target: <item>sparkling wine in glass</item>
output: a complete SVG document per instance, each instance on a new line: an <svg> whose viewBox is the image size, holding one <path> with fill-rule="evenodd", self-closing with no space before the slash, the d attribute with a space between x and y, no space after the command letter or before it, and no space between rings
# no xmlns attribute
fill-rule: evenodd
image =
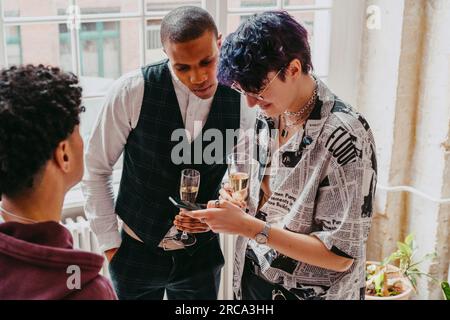
<svg viewBox="0 0 450 320"><path fill-rule="evenodd" d="M186 201L191 203L195 203L197 196L200 184L200 174L197 170L191 169L186 169L181 172L180 191L180 196L181 200ZM184 231L183 231L181 235L181 242L186 246L190 246L195 244L196 240L195 236Z"/></svg>
<svg viewBox="0 0 450 320"><path fill-rule="evenodd" d="M232 190L232 195L233 199L239 202L246 201L248 196L249 179L250 169L250 164L251 164L249 156L243 153L231 153L227 158L229 184Z"/></svg>

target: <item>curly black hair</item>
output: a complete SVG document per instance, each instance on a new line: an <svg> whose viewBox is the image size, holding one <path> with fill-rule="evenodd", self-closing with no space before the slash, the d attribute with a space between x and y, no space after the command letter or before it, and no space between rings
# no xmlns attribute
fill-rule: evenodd
<svg viewBox="0 0 450 320"><path fill-rule="evenodd" d="M314 69L311 59L311 50L308 41L308 33L306 29L285 11L269 11L253 15L239 25L236 31L227 36L222 46L218 68L218 78L220 83L229 86L236 81L245 91L257 93L268 83L267 74L272 71L277 72L281 70L279 76L281 80L285 81L286 67L293 59L299 59L302 65L302 71L305 75Z"/></svg>
<svg viewBox="0 0 450 320"><path fill-rule="evenodd" d="M82 89L78 84L78 79L73 73L66 73L55 67L40 65L28 65L24 66L13 66L0 71L0 195L16 196L32 188L36 178L60 142L68 138L80 121L79 115L83 108L81 104Z"/></svg>

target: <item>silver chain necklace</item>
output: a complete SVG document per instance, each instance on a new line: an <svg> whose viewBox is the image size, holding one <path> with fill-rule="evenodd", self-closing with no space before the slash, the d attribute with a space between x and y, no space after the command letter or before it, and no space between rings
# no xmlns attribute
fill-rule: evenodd
<svg viewBox="0 0 450 320"><path fill-rule="evenodd" d="M312 95L308 102L299 111L295 112L285 111L283 115L285 126L282 131L281 135L284 139L285 138L289 135L289 131L288 129L293 127L297 125L304 120L303 117L304 113L308 110L309 110L312 105L314 105L317 97L318 91L318 85L317 81L315 81L316 85ZM295 117L299 117L300 118L296 120L292 123L288 125L287 116Z"/></svg>
<svg viewBox="0 0 450 320"><path fill-rule="evenodd" d="M4 213L13 217L21 219L29 222L35 224L33 223L37 223L37 221L24 217L17 215L9 211L7 211L7 210L0 206L0 211Z"/></svg>
<svg viewBox="0 0 450 320"><path fill-rule="evenodd" d="M310 106L315 102L318 92L318 85L316 80L315 83L315 87L312 95L308 102L301 108L301 110L294 112L286 111L283 113L287 116L298 117L303 115Z"/></svg>

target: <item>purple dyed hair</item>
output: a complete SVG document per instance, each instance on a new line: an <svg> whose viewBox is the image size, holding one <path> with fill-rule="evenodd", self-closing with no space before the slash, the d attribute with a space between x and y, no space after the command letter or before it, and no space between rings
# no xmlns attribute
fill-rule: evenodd
<svg viewBox="0 0 450 320"><path fill-rule="evenodd" d="M299 59L302 65L302 72L306 74L313 70L311 58L311 51L308 41L308 31L290 15L283 11L270 11L253 15L239 25L237 30L229 35L225 40L222 46L218 68L218 78L221 83L229 86L236 81L245 91L257 93L267 82L267 74L272 71L282 70L279 75L280 79L284 81L286 72L283 68L287 66L293 59Z"/></svg>

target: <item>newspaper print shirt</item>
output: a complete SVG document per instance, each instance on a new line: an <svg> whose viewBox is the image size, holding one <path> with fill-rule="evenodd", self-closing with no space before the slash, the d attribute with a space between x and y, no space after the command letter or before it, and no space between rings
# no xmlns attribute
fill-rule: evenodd
<svg viewBox="0 0 450 320"><path fill-rule="evenodd" d="M365 283L365 247L371 223L377 177L377 169L374 138L367 122L362 116L336 97L322 81L316 79L318 84L318 96L315 107L302 129L276 152L271 152L274 141L278 139L274 130L277 126L276 120L259 116L256 122L253 150L249 150L257 161L251 173L250 190L248 204L249 214L278 227L297 233L313 235L322 241L327 248L338 255L355 259L351 267L347 272L337 272L304 263L290 258L269 247L243 237L238 237L236 243L233 283L233 289L237 299L241 298L240 288L246 249L250 248L255 252L264 277L269 281L281 285L301 299L363 299ZM257 211L260 195L260 186L270 161L270 183L271 195L265 204Z"/></svg>

